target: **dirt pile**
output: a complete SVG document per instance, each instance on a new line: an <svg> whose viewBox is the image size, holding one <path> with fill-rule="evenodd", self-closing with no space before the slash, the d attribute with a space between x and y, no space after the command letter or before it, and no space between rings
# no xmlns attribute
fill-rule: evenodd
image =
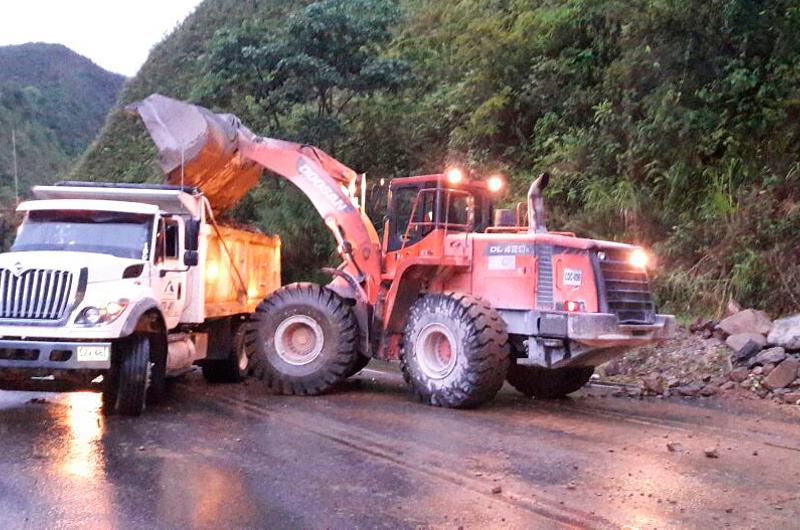
<svg viewBox="0 0 800 530"><path fill-rule="evenodd" d="M774 321L761 311L746 309L734 313L720 321L697 319L688 327L680 327L676 337L659 345L644 347L632 351L622 358L606 364L598 369L601 380L627 384L626 390L620 393L635 397L647 395L664 397L677 396L689 397L710 396L722 393L745 393L782 403L800 405L800 314Z"/></svg>

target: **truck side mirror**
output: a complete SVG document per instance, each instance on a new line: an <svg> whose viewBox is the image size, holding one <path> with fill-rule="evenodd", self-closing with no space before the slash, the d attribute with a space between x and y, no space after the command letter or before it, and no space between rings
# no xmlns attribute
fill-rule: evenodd
<svg viewBox="0 0 800 530"><path fill-rule="evenodd" d="M184 265L188 267L193 267L199 265L199 254L197 250L188 250L184 252L183 259Z"/></svg>
<svg viewBox="0 0 800 530"><path fill-rule="evenodd" d="M199 248L199 243L201 223L199 220L190 219L186 221L185 226L186 235L185 240L185 250L190 251L197 251Z"/></svg>

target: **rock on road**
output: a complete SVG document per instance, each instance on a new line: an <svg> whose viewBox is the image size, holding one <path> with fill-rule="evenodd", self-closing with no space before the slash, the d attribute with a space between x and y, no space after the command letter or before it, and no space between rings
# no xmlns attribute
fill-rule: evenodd
<svg viewBox="0 0 800 530"><path fill-rule="evenodd" d="M257 384L209 386L195 373L174 384L167 404L136 418L102 418L98 393L59 394L0 392L0 528L477 528L720 528L793 528L800 519L800 419L797 409L754 402L631 400L603 397L609 390L590 388L565 401L549 402L530 401L505 388L495 401L476 411L442 410L410 402L397 370L375 362L336 394L310 398L270 396L259 391Z"/></svg>

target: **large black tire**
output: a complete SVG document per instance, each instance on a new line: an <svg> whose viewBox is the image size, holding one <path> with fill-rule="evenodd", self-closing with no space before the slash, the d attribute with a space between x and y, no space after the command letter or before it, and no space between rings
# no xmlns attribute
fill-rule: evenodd
<svg viewBox="0 0 800 530"><path fill-rule="evenodd" d="M588 382L594 372L594 367L566 367L551 369L535 366L527 366L514 363L509 368L507 379L510 384L521 393L529 397L534 397L538 399L555 399L564 398L569 394L578 390Z"/></svg>
<svg viewBox="0 0 800 530"><path fill-rule="evenodd" d="M147 335L150 341L150 367L148 383L148 387L146 393L146 402L147 406L154 406L160 404L164 399L166 395L166 364L168 352L168 346L166 334L155 333Z"/></svg>
<svg viewBox="0 0 800 530"><path fill-rule="evenodd" d="M359 354L355 356L354 362L352 364L345 373L343 377L348 378L357 374L367 366L371 359L359 353Z"/></svg>
<svg viewBox="0 0 800 530"><path fill-rule="evenodd" d="M144 334L135 334L130 337L119 342L112 356L112 365L105 379L102 397L103 412L107 414L118 414L128 416L137 416L141 414L145 407L147 400L147 392L150 381L151 372L150 351L150 338Z"/></svg>
<svg viewBox="0 0 800 530"><path fill-rule="evenodd" d="M401 366L404 377L415 399L432 405L454 408L474 408L493 398L502 386L508 366L509 358L508 338L505 323L496 311L484 300L463 294L431 294L420 298L412 307L404 334L401 356Z"/></svg>
<svg viewBox="0 0 800 530"><path fill-rule="evenodd" d="M258 350L257 346L259 339L258 327L248 320L238 326L234 335L228 358L221 360L214 360L204 361L201 366L203 375L208 383L239 383L249 376L253 368L253 360Z"/></svg>
<svg viewBox="0 0 800 530"><path fill-rule="evenodd" d="M358 328L350 306L331 290L312 283L295 283L277 290L260 304L252 318L258 326L260 338L258 351L253 364L253 375L262 381L270 392L293 395L315 395L325 392L346 378L358 361Z"/></svg>

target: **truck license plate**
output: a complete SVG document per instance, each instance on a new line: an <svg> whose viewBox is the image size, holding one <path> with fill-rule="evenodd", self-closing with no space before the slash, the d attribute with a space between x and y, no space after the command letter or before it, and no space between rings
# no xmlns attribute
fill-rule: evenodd
<svg viewBox="0 0 800 530"><path fill-rule="evenodd" d="M580 286L582 283L582 269L577 269L565 268L563 274L563 284L571 286Z"/></svg>
<svg viewBox="0 0 800 530"><path fill-rule="evenodd" d="M110 347L106 345L100 346L78 346L77 351L77 360L80 362L95 362L108 361L110 358Z"/></svg>

